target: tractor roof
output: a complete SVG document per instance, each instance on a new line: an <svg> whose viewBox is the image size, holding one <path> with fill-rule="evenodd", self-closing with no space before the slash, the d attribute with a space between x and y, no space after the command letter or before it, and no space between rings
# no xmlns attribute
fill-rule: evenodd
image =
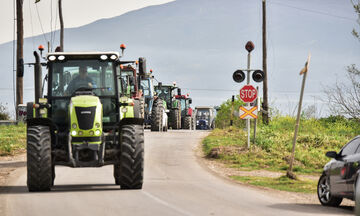
<svg viewBox="0 0 360 216"><path fill-rule="evenodd" d="M49 56L70 56L76 58L82 59L83 58L95 58L102 55L105 55L109 57L112 55L115 55L117 60L117 57L118 59L120 55L119 52L111 51L107 51L109 52L56 52L48 53L46 57L47 58L49 58Z"/></svg>

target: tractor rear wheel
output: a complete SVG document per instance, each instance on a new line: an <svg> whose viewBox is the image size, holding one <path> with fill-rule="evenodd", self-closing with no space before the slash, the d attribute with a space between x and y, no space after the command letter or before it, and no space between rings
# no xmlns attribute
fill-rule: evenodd
<svg viewBox="0 0 360 216"><path fill-rule="evenodd" d="M144 155L144 128L140 125L123 125L121 130L120 145L121 152L120 155L120 164L114 165L114 171L115 183L121 186L121 189L141 189L143 184Z"/></svg>
<svg viewBox="0 0 360 216"><path fill-rule="evenodd" d="M162 131L163 129L163 111L164 109L163 104L161 99L156 99L158 100L155 100L152 108L151 119L151 131Z"/></svg>
<svg viewBox="0 0 360 216"><path fill-rule="evenodd" d="M53 184L53 180L55 176L54 170L52 165L51 152L51 137L50 130L48 126L29 126L27 129L27 187L30 192L41 191L49 191Z"/></svg>
<svg viewBox="0 0 360 216"><path fill-rule="evenodd" d="M184 123L183 128L186 129L190 129L191 131L192 127L192 121L191 123L192 119L190 116L186 116L184 120Z"/></svg>
<svg viewBox="0 0 360 216"><path fill-rule="evenodd" d="M181 107L180 103L178 103L178 107L172 110L171 111L171 118L172 128L175 129L181 129Z"/></svg>

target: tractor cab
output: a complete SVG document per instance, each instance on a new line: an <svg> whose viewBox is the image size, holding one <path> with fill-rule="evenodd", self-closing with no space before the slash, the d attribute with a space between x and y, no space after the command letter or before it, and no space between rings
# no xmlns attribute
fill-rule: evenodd
<svg viewBox="0 0 360 216"><path fill-rule="evenodd" d="M177 93L176 94L176 89L179 89L175 86L177 85L157 85L159 86L155 86L155 90L157 97L161 98L162 99L167 102L167 107L173 107L173 102L175 101L175 97Z"/></svg>
<svg viewBox="0 0 360 216"><path fill-rule="evenodd" d="M122 85L127 95L132 98L136 98L139 99L142 95L143 93L140 91L138 83L138 79L136 67L130 64L126 64L128 65L121 65L121 79ZM135 64L135 60L133 63Z"/></svg>
<svg viewBox="0 0 360 216"><path fill-rule="evenodd" d="M48 83L48 93L47 97L50 108L48 115L59 128L60 130L65 129L70 125L70 115L67 114L72 112L71 108L75 105L75 96L88 96L88 98L97 98L98 102L102 105L102 119L98 119L98 123L103 122L105 126L113 124L119 120L116 110L119 98L126 93L126 84L122 82L124 80L116 78L121 74L115 60L119 58L119 53L81 53L81 55L76 53L49 53L47 56L48 62L47 64L49 72ZM79 115L78 120L82 121ZM98 104L94 102L94 107ZM85 128L93 127L89 125ZM87 108L90 109L96 109L94 108Z"/></svg>

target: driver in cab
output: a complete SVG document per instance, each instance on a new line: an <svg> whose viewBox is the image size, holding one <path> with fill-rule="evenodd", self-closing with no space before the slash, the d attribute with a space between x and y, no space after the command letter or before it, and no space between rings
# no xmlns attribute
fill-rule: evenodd
<svg viewBox="0 0 360 216"><path fill-rule="evenodd" d="M66 93L68 95L70 95L74 93L77 89L82 88L88 88L93 89L91 88L96 88L96 84L92 79L92 78L88 76L87 70L86 66L80 66L79 69L79 75L77 76L72 80L70 82L67 88Z"/></svg>

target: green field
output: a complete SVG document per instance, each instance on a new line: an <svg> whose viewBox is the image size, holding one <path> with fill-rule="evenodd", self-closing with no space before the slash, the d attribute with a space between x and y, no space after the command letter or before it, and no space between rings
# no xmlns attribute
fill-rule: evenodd
<svg viewBox="0 0 360 216"><path fill-rule="evenodd" d="M0 156L5 156L14 155L18 153L21 153L25 151L26 143L26 127L23 123L18 125L4 126L0 126Z"/></svg>

